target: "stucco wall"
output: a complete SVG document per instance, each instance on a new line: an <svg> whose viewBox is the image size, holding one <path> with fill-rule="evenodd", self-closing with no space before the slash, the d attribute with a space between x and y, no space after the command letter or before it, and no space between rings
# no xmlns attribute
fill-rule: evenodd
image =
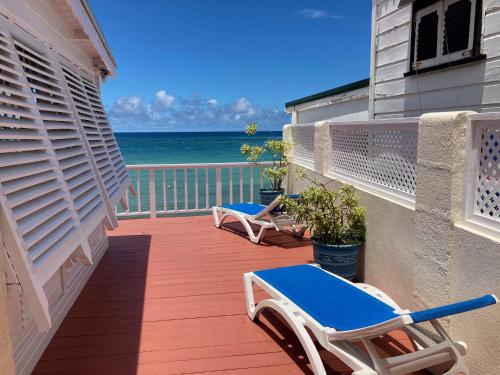
<svg viewBox="0 0 500 375"><path fill-rule="evenodd" d="M456 226L452 230L453 244L451 253L450 296L451 301L479 296L487 292L500 296L500 238L493 239L474 232L471 228ZM500 305L494 307L456 316L450 321L450 334L457 339L464 340L468 345L468 352L466 359L472 374L491 375L500 375Z"/></svg>
<svg viewBox="0 0 500 375"><path fill-rule="evenodd" d="M464 203L465 163L465 143L468 124L468 113L460 112L423 115L419 120L417 170L417 188L414 206L396 201L381 193L355 185L358 196L366 211L367 235L364 256L364 281L385 291L404 308L416 310L476 297L489 293L500 296L500 234L496 235L473 226L465 218L463 212ZM469 345L465 360L472 374L491 375L500 373L500 307L498 305L441 320L455 341L464 341ZM329 125L321 122L315 125L315 156L314 171L306 170L311 177L328 181L329 153ZM299 193L307 183L295 179L295 170L304 168L293 164L287 186L292 193ZM284 137L292 141L290 126L284 128ZM332 181L331 188L337 188L340 182Z"/></svg>
<svg viewBox="0 0 500 375"><path fill-rule="evenodd" d="M412 294L414 277L410 276L414 271L415 258L414 247L414 231L408 229L414 227L414 210L362 190L355 189L361 203L366 210L366 225L367 235L364 250L361 254L361 266L357 278L389 293L402 306L411 306L415 303ZM294 165L289 177L290 181L289 191L297 193L306 188L307 182L295 178L295 170L300 169L305 170L311 178L317 178L328 183L334 190L339 187L340 183L321 176L313 171Z"/></svg>

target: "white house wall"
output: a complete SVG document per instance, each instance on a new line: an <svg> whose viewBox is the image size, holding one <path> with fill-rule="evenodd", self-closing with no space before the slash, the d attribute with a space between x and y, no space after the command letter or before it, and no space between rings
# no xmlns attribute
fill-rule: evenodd
<svg viewBox="0 0 500 375"><path fill-rule="evenodd" d="M354 121L367 120L369 115L368 106L368 88L361 88L344 93L323 98L291 107L287 108L287 111L292 113L292 119L295 119L294 123L308 123L326 120L349 121Z"/></svg>
<svg viewBox="0 0 500 375"><path fill-rule="evenodd" d="M17 375L30 374L48 344L101 258L108 246L108 241L105 230L105 221L94 223L93 229L88 238L93 260L93 266L83 266L77 257L70 257L58 271L43 287L48 299L52 325L48 332L40 332L36 325L27 303L20 284L14 277L7 278L6 294L11 343L5 348L0 341L0 350L12 347ZM3 22L6 18L19 26L37 39L50 46L68 61L67 66L76 64L90 75L98 88L100 72L94 61L94 52L88 42L75 40L75 25L68 21L69 16L56 13L57 5L65 0L2 0L0 4L0 16ZM5 263L8 270L8 258L4 258L3 250L0 242L0 273ZM10 370L5 373L1 367L0 374L10 374ZM4 300L1 290L0 299Z"/></svg>
<svg viewBox="0 0 500 375"><path fill-rule="evenodd" d="M481 52L487 55L486 60L444 70L439 70L405 78L404 74L409 70L412 9L412 3L399 7L399 1L389 0L373 1L376 8L374 76L374 117L413 117L428 112L469 109L480 112L500 111L500 0L484 0L483 4Z"/></svg>
<svg viewBox="0 0 500 375"><path fill-rule="evenodd" d="M66 23L61 15L56 13L55 6L60 0L52 0L48 2L41 0L2 0L0 7L0 13L14 20L22 27L31 33L57 47L57 50L67 58L80 64L89 71L94 70L94 64L93 59L87 52L82 42L75 39L75 29L70 25Z"/></svg>
<svg viewBox="0 0 500 375"><path fill-rule="evenodd" d="M85 284L108 247L108 240L105 234L105 229L102 223L89 238L92 250L92 256L94 260L94 267L85 267L75 260L68 260L62 268L60 273L56 275L43 287L47 294L53 323L51 329L47 332L40 332L37 327L24 300L20 286L13 284L7 286L7 300L10 330L17 375L30 374L66 315L83 288Z"/></svg>
<svg viewBox="0 0 500 375"><path fill-rule="evenodd" d="M367 98L354 99L350 101L337 103L304 110L297 113L298 123L307 123L330 119L330 120L349 121L368 120L368 98Z"/></svg>

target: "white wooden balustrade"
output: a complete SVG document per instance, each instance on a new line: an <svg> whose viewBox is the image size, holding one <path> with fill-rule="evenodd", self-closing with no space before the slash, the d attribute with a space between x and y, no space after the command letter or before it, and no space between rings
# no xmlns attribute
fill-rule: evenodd
<svg viewBox="0 0 500 375"><path fill-rule="evenodd" d="M126 193L125 198L128 208L124 210L117 207L117 217L147 216L154 218L158 215L207 212L215 205L228 204L239 202L253 202L257 193L257 189L263 185L262 169L271 166L271 162L254 163L244 162L229 163L173 164L135 165L128 165L127 168L131 177L133 190Z"/></svg>

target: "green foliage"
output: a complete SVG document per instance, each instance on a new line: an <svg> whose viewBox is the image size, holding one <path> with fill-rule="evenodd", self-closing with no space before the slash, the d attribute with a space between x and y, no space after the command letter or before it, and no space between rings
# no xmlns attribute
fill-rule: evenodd
<svg viewBox="0 0 500 375"><path fill-rule="evenodd" d="M255 123L250 123L252 124L248 124L245 129L245 133L249 136L255 135L257 131L257 124Z"/></svg>
<svg viewBox="0 0 500 375"><path fill-rule="evenodd" d="M288 214L294 217L297 222L301 222L306 224L311 232L315 240L322 243L340 245L356 244L364 241L365 235L365 225L364 223L365 213L364 209L360 206L352 185L344 185L337 191L330 190L323 184L316 180L310 180L304 172L300 171L298 177L307 179L313 184L302 192L298 199L291 199L285 196L281 197L281 204L285 206Z"/></svg>
<svg viewBox="0 0 500 375"><path fill-rule="evenodd" d="M279 140L267 140L263 146L243 144L240 149L241 153L246 156L248 161L256 163L265 155L269 154L272 158L273 165L270 167L264 168L263 173L273 190L279 190L288 171L288 167L290 163L289 158L289 154L292 146L287 142ZM249 136L255 135L257 131L257 124L251 123L245 129L245 133Z"/></svg>

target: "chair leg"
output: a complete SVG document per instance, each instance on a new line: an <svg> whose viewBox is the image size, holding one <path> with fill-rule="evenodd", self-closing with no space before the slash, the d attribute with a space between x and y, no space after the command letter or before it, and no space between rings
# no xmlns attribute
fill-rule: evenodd
<svg viewBox="0 0 500 375"><path fill-rule="evenodd" d="M219 218L218 211L216 207L212 207L212 213L214 221L214 224L216 228L220 228L221 224L221 220Z"/></svg>
<svg viewBox="0 0 500 375"><path fill-rule="evenodd" d="M294 314L286 303L282 301L271 299L269 299L259 302L256 306L253 291L252 273L248 273L243 275L247 308L247 312L251 320L256 321L258 320L260 315L265 308L268 308L277 312L286 320L300 341L307 355L314 373L317 375L326 375L325 369L315 345L305 327L304 321L301 317Z"/></svg>
<svg viewBox="0 0 500 375"><path fill-rule="evenodd" d="M299 316L295 314L285 302L273 299L267 299L258 303L255 309L254 315L254 319L258 317L265 308L270 309L275 311L281 315L287 322L292 329L299 340L310 362L314 374L319 375L326 375L326 371L318 351L309 333L306 329L304 320Z"/></svg>

